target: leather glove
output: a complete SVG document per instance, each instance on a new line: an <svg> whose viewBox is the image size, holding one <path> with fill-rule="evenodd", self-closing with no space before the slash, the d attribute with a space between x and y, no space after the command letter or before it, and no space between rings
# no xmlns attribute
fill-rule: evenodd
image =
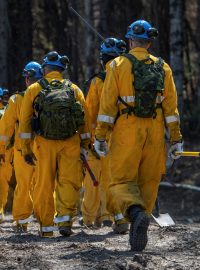
<svg viewBox="0 0 200 270"><path fill-rule="evenodd" d="M180 155L176 155L175 152L183 152L183 141L181 140L182 141L172 143L170 147L168 152L168 156L172 158L173 159L178 159L182 156Z"/></svg>
<svg viewBox="0 0 200 270"><path fill-rule="evenodd" d="M106 141L104 140L102 140L98 139L100 140L95 139L94 143L94 147L97 153L100 157L105 157L108 153L108 146Z"/></svg>
<svg viewBox="0 0 200 270"><path fill-rule="evenodd" d="M26 163L32 166L35 166L35 161L37 161L37 160L34 154L32 153L24 155L24 159Z"/></svg>
<svg viewBox="0 0 200 270"><path fill-rule="evenodd" d="M83 155L86 160L88 159L88 152L85 148L81 147L80 150L80 154Z"/></svg>
<svg viewBox="0 0 200 270"><path fill-rule="evenodd" d="M0 163L1 165L4 161L5 163L5 154L0 154Z"/></svg>

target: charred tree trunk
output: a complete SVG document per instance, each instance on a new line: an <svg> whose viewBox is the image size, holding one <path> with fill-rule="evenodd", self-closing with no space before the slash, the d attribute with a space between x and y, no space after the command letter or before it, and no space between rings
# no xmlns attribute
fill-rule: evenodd
<svg viewBox="0 0 200 270"><path fill-rule="evenodd" d="M182 114L183 108L183 74L184 70L183 63L183 48L184 44L183 37L183 22L184 24L183 15L183 0L170 0L170 54L170 64L173 71L173 73L178 95L178 104L180 113Z"/></svg>
<svg viewBox="0 0 200 270"><path fill-rule="evenodd" d="M196 32L197 36L196 38L197 44L196 48L197 46L198 58L198 74L200 74L200 31L199 33L200 26L200 22L199 18L200 12L200 1L197 1L198 8L197 9L197 27ZM197 104L199 108L200 106L200 76L198 76L197 89ZM199 121L200 123L200 120Z"/></svg>
<svg viewBox="0 0 200 270"><path fill-rule="evenodd" d="M94 52L95 50L94 45L95 35L85 24L84 29L85 27L84 31L85 35L84 40L85 44L84 45L84 50L85 64L85 78L88 79L92 74L94 70L93 67L95 61L94 56ZM88 22L92 25L93 25L93 5L92 0L84 0L84 16Z"/></svg>
<svg viewBox="0 0 200 270"><path fill-rule="evenodd" d="M9 49L8 65L9 67L9 86L14 92L20 88L24 89L25 87L24 80L21 75L24 67L27 62L32 60L32 19L32 1L26 1L22 0L14 1L10 0L6 2L8 2L9 14L8 14L11 25L11 33Z"/></svg>
<svg viewBox="0 0 200 270"><path fill-rule="evenodd" d="M7 5L7 1L5 0L1 0L0 3L0 64L1 62L0 69L0 87L7 87L8 79L8 65L7 61L8 49L9 27L8 14Z"/></svg>

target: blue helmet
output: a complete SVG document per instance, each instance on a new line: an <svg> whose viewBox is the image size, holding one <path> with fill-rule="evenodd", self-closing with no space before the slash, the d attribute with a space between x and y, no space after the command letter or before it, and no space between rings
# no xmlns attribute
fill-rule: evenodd
<svg viewBox="0 0 200 270"><path fill-rule="evenodd" d="M3 88L0 87L0 97L3 97Z"/></svg>
<svg viewBox="0 0 200 270"><path fill-rule="evenodd" d="M151 40L157 37L158 35L158 31L157 29L152 27L151 24L144 20L138 20L134 22L129 26L126 34L125 37L131 39L135 37L138 38L144 39Z"/></svg>
<svg viewBox="0 0 200 270"><path fill-rule="evenodd" d="M34 61L32 61L28 63L25 67L22 74L25 77L32 77L38 79L42 78L42 76L41 65L38 63Z"/></svg>
<svg viewBox="0 0 200 270"><path fill-rule="evenodd" d="M57 66L63 68L61 69L66 69L69 64L69 60L67 56L66 55L62 56L57 53L56 51L51 51L53 52L50 52L45 56L43 60L42 67L44 67L46 65Z"/></svg>
<svg viewBox="0 0 200 270"><path fill-rule="evenodd" d="M3 90L3 95L9 95L9 90L5 88Z"/></svg>
<svg viewBox="0 0 200 270"><path fill-rule="evenodd" d="M123 54L121 53L125 53L126 49L126 43L125 41L114 38L110 37L112 38L106 38L104 42L101 44L100 51L101 54L105 54L113 56L117 56Z"/></svg>

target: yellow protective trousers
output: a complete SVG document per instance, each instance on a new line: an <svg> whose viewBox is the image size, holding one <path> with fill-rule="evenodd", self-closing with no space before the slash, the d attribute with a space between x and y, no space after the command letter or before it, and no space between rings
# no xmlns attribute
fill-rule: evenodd
<svg viewBox="0 0 200 270"><path fill-rule="evenodd" d="M165 167L164 157L165 153L164 132L164 122L161 108L157 110L157 116L155 119L151 118L139 118L133 115L130 116L126 114L120 116L115 125L113 130L110 151L110 169L111 177L110 190L113 197L119 204L120 208L125 215L128 208L132 205L139 205L145 209L148 214L150 214L154 206L160 181Z"/></svg>
<svg viewBox="0 0 200 270"><path fill-rule="evenodd" d="M99 185L95 187L87 170L86 170L85 174L83 188L84 186L84 193L81 208L83 219L85 225L90 225L96 220L97 214L100 204L100 198ZM101 169L101 161L94 156L91 152L89 152L88 157L88 163L97 181L99 181L100 177Z"/></svg>
<svg viewBox="0 0 200 270"><path fill-rule="evenodd" d="M7 199L9 187L9 182L11 178L12 174L12 165L11 165L13 157L13 149L11 148L12 149L6 150L5 155L5 162L3 162L0 166L0 215L3 215L3 211L6 204L7 203Z"/></svg>
<svg viewBox="0 0 200 270"><path fill-rule="evenodd" d="M34 147L37 160L36 171L36 178L33 196L33 200L34 212L41 226L41 231L45 232L49 232L54 230L53 226L54 222L60 226L69 226L72 222L72 218L76 210L79 193L81 186L81 177L80 154L80 139L78 134L77 134L70 138L65 140L48 140L40 136L35 137ZM55 179L57 179L56 186L56 210L57 214L55 220L54 218L55 210L53 193L55 189Z"/></svg>
<svg viewBox="0 0 200 270"><path fill-rule="evenodd" d="M101 158L101 168L100 187L100 195L101 193L104 198L104 200L102 197L102 202L106 205L102 208L106 210L102 213L102 217L104 213L110 221L112 219L114 218L115 221L120 220L124 218L122 214L121 210L118 204L118 200L115 200L115 198L113 198L112 194L110 191L109 187L111 179L110 170L109 171L110 161L110 156L109 154L105 157ZM110 216L108 216L108 213L110 213ZM111 214L112 216L113 218L111 218Z"/></svg>
<svg viewBox="0 0 200 270"><path fill-rule="evenodd" d="M105 175L107 176L108 167L107 164L107 158L99 160L90 152L89 151L88 159L88 163L97 180L99 183L99 185L95 187L94 186L88 171L86 171L86 174L84 180L84 195L81 208L84 224L89 225L96 221L101 223L105 220L112 220L112 218L110 214L107 209L107 193L109 182L109 178L105 177Z"/></svg>
<svg viewBox="0 0 200 270"><path fill-rule="evenodd" d="M14 194L13 207L12 212L14 220L18 221L21 225L22 224L29 222L29 218L31 215L33 211L33 205L31 195L32 190L33 186L34 172L34 167L29 165L25 162L20 150L19 152L15 147L14 152L14 167L16 179L16 183L17 183Z"/></svg>

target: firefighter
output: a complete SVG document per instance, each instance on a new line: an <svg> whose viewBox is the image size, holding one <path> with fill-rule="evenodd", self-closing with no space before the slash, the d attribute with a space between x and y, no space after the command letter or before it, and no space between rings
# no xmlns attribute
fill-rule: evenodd
<svg viewBox="0 0 200 270"><path fill-rule="evenodd" d="M66 68L69 63L68 56L60 55L54 51L47 54L43 60L42 67L44 79L29 86L24 97L20 118L20 136L22 143L22 154L26 162L31 165L36 165L36 177L33 195L33 199L34 213L40 224L40 236L52 237L55 229L54 222L58 227L60 234L64 236L71 236L72 219L76 211L77 202L81 185L80 150L86 157L87 153L86 149L89 142L90 134L87 125L87 114L85 111L85 101L82 91L74 84L68 80L64 80L62 73ZM56 216L54 220L54 214L55 210L53 194L55 189L55 180L57 177L56 190ZM30 146L34 134L34 144L35 153Z"/></svg>
<svg viewBox="0 0 200 270"><path fill-rule="evenodd" d="M14 194L13 205L12 212L14 221L13 228L16 232L26 232L28 224L32 219L31 217L33 210L32 200L31 195L31 191L33 183L34 167L30 166L25 162L21 153L21 149L19 137L19 121L21 108L24 95L23 90L11 96L9 100L8 105L4 114L2 118L3 124L3 129L0 131L4 139L1 142L5 149L9 142L13 140L14 148L14 166L16 181L16 186ZM34 61L30 61L25 67L22 74L25 79L26 88L42 78L41 65Z"/></svg>
<svg viewBox="0 0 200 270"><path fill-rule="evenodd" d="M103 156L107 155L108 147L106 140L106 135L109 128L113 128L111 143L109 150L110 168L111 179L110 188L112 195L118 202L124 215L129 219L131 223L129 239L132 251L142 251L145 247L147 243L147 232L149 224L149 218L155 203L159 184L165 165L164 159L165 151L164 130L165 122L170 132L171 138L171 147L172 151L182 151L183 146L180 128L179 115L177 107L177 95L171 69L162 59L149 54L148 50L151 45L153 39L157 37L158 33L157 29L153 28L147 21L139 20L130 25L126 36L129 40L129 45L130 49L129 54L118 57L111 62L110 67L107 73L101 98L96 135L95 148L98 153Z"/></svg>
<svg viewBox="0 0 200 270"><path fill-rule="evenodd" d="M83 221L88 227L95 221L96 224L102 224L107 226L112 225L113 216L115 223L113 227L116 233L122 233L126 232L128 228L128 224L120 210L117 206L117 202L112 199L109 192L108 188L109 182L109 173L108 171L109 157L101 158L97 155L92 149L89 154L89 162L92 169L100 183L99 189L96 187L94 188L89 175L87 172L84 182L85 186L85 191L82 206ZM101 44L100 53L100 59L103 70L94 76L93 76L88 93L86 100L86 105L87 103L92 129L93 138L92 143L94 140L94 136L99 108L101 95L106 73L112 60L119 55L125 52L126 48L126 43L122 40L117 39L112 37L107 39ZM109 140L112 132L107 132L107 139Z"/></svg>

